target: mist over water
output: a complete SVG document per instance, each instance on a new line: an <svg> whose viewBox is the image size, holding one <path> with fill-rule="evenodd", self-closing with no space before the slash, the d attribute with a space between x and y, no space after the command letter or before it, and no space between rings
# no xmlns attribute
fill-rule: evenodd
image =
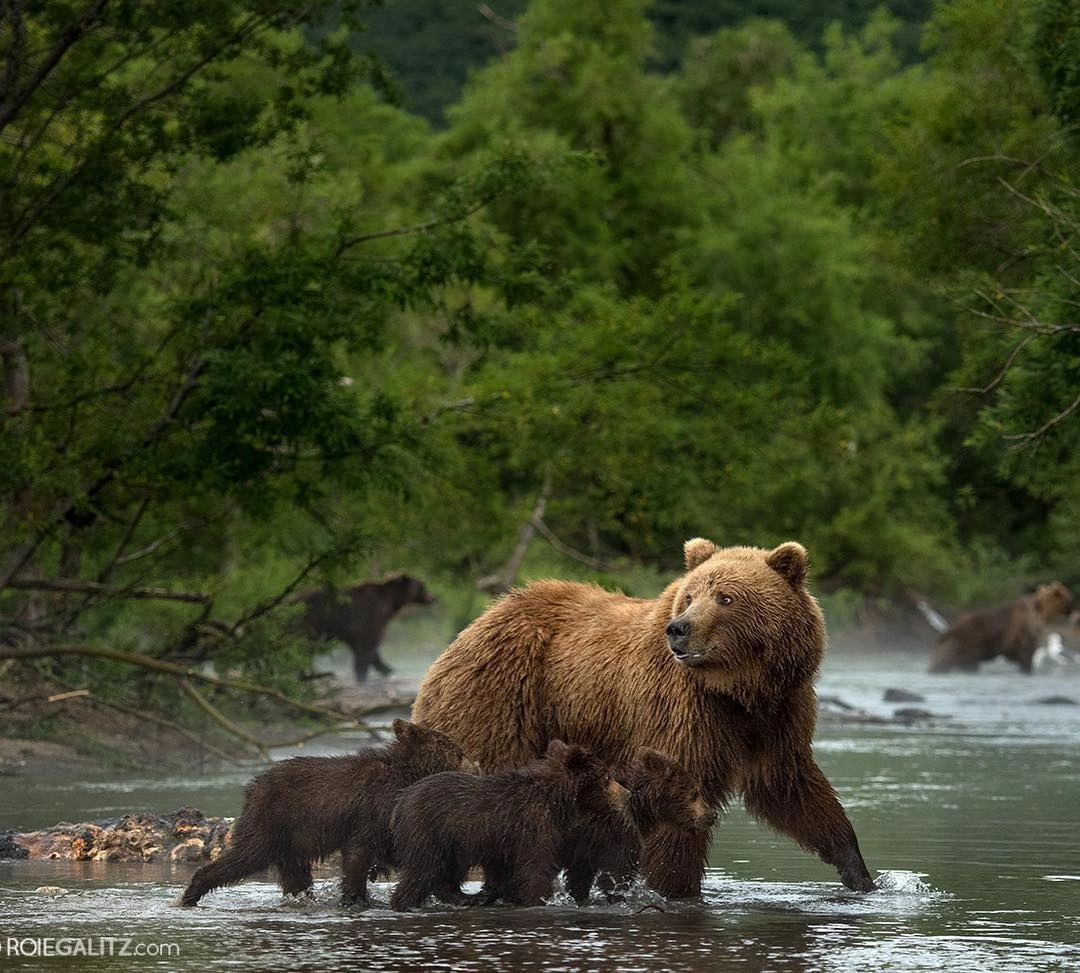
<svg viewBox="0 0 1080 973"><path fill-rule="evenodd" d="M913 724L821 721L815 744L817 759L841 796L880 890L864 897L845 890L832 869L754 822L738 806L728 810L716 830L702 901L671 903L640 887L623 903L577 906L560 891L546 907L465 909L434 905L402 916L387 908L392 884L375 883L371 908L347 911L337 906L338 880L332 868L318 873L315 900L284 901L276 885L266 879L212 892L195 910L173 906L193 870L188 864L0 862L0 944L3 969L110 969L648 971L963 971L997 973L1080 970L1080 705L1040 702L1052 696L1080 700L1080 666L1053 668L1025 677L998 663L975 675L929 676L920 656L876 653L828 657L817 690L883 720L912 705L933 715ZM237 814L243 785L258 768L251 766L191 779L132 777L9 786L0 807L0 826L29 830L65 820L90 820L142 809L167 812L189 803L209 814ZM51 959L40 955L50 938L84 952L98 943L98 955ZM919 693L923 703L886 703L883 692L891 687ZM368 742L359 737L328 748L338 752Z"/></svg>

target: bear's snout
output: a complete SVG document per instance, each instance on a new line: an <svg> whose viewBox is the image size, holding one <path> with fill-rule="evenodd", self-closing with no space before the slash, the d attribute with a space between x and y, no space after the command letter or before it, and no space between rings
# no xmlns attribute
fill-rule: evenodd
<svg viewBox="0 0 1080 973"><path fill-rule="evenodd" d="M717 818L717 811L700 798L692 804L692 814L695 827L704 830L711 829Z"/></svg>
<svg viewBox="0 0 1080 973"><path fill-rule="evenodd" d="M687 647L691 630L690 622L681 617L672 620L666 627L666 637L670 649L677 658L682 659L688 654Z"/></svg>

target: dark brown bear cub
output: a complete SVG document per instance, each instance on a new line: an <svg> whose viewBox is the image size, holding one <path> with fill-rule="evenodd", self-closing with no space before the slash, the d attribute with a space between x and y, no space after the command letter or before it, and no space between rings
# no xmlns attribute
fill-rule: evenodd
<svg viewBox="0 0 1080 973"><path fill-rule="evenodd" d="M197 870L181 898L181 905L194 906L208 891L238 882L272 865L278 872L283 893L309 892L313 885L312 864L341 850L343 875L342 902L348 904L367 901L367 878L372 869L385 869L393 863L389 819L399 791L429 775L449 770L476 770L450 736L400 719L392 724L396 739L388 746L351 755L320 757L295 757L277 764L248 784L242 811L233 828L231 844L216 861Z"/></svg>
<svg viewBox="0 0 1080 973"><path fill-rule="evenodd" d="M562 851L567 892L579 903L587 902L594 880L610 900L624 892L639 870L649 886L669 898L700 896L703 866L716 813L704 800L699 784L678 764L651 748L641 747L629 767L615 775L629 790L625 815L613 809L590 817L572 832ZM695 853L678 855L674 850L688 844ZM651 850L643 859L643 843ZM667 852L653 852L654 846Z"/></svg>
<svg viewBox="0 0 1080 973"><path fill-rule="evenodd" d="M460 773L441 773L413 785L402 793L391 819L400 877L389 904L401 911L421 905L431 895L450 904L489 904L499 899L517 905L539 905L550 895L559 867L559 853L568 833L583 817L604 812L609 807L626 805L626 790L612 778L607 768L585 749L554 740L542 758L515 769L483 778ZM483 867L485 882L478 896L469 896L460 888L471 866Z"/></svg>

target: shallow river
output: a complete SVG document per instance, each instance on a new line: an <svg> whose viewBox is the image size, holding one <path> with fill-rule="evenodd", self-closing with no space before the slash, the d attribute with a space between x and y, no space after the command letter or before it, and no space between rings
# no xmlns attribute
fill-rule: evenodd
<svg viewBox="0 0 1080 973"><path fill-rule="evenodd" d="M0 970L92 969L384 971L747 971L787 973L818 971L1080 971L1080 706L1038 702L1053 695L1080 701L1080 666L1050 669L1027 678L998 663L978 675L926 676L923 658L880 654L859 658L835 654L826 661L818 692L888 718L901 705L882 701L891 686L921 693L935 720L910 726L821 722L816 741L817 757L848 811L881 891L863 897L844 890L833 870L732 808L716 830L702 901L670 904L642 889L621 904L578 907L560 893L544 908L459 909L436 906L401 916L386 908L391 885L375 884L372 908L351 911L338 908L334 873L320 873L314 903L287 904L270 881L252 881L210 894L196 910L173 906L191 873L191 865L0 861ZM237 814L251 768L190 779L115 778L43 784L8 778L0 804L0 828L31 830L66 820L93 820L142 809L167 812L189 803L209 814Z"/></svg>

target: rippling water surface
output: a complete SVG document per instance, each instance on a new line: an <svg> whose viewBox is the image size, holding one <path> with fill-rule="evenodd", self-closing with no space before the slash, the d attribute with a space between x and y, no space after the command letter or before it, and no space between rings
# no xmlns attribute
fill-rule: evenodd
<svg viewBox="0 0 1080 973"><path fill-rule="evenodd" d="M371 908L340 910L333 871L321 873L314 902L288 903L268 880L211 892L195 910L173 905L191 873L191 866L52 862L0 862L0 966L4 969L394 970L621 971L942 971L1080 971L1080 706L1039 701L1062 695L1080 702L1080 665L1022 677L1001 664L976 675L926 676L923 658L882 655L828 658L818 690L881 718L914 704L934 718L911 725L821 721L816 754L847 809L881 891L863 897L844 890L832 869L732 808L716 832L702 901L672 904L641 888L624 903L577 906L561 893L541 909L435 907L400 916L386 907L392 885L374 884ZM39 828L64 820L87 820L142 809L166 812L190 803L209 814L236 814L249 768L195 779L107 779L44 785L19 780L0 803L0 827ZM885 703L887 688L904 688L924 695L922 704Z"/></svg>

